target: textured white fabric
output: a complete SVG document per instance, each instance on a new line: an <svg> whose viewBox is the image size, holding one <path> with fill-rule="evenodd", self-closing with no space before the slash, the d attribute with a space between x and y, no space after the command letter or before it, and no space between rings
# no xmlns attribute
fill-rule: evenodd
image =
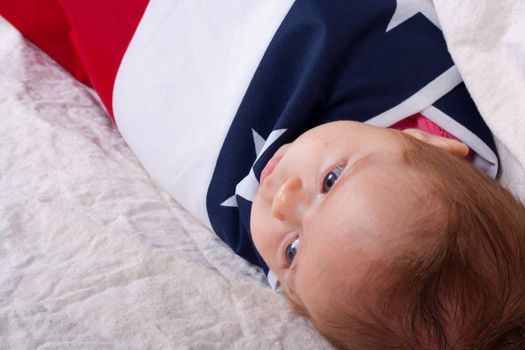
<svg viewBox="0 0 525 350"><path fill-rule="evenodd" d="M467 87L486 122L494 134L501 160L500 177L502 183L516 193L525 202L525 2L521 0L434 0L439 19L450 51Z"/></svg>
<svg viewBox="0 0 525 350"><path fill-rule="evenodd" d="M75 81L47 57L24 41L0 16L0 349L287 349L330 348L306 320L294 314L282 296L271 290L262 272L235 255L212 233L200 225L165 193L155 186L89 90Z"/></svg>

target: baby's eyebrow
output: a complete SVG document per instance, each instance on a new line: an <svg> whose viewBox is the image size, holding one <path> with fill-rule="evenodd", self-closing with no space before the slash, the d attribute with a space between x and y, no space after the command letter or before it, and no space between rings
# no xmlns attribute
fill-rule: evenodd
<svg viewBox="0 0 525 350"><path fill-rule="evenodd" d="M373 157L373 154L368 153L360 157L355 161L350 164L344 172L350 174L354 174L357 172L361 171L364 167L368 166Z"/></svg>
<svg viewBox="0 0 525 350"><path fill-rule="evenodd" d="M297 280L296 278L297 274L298 264L297 262L289 272L290 276L287 281L288 283L285 285L283 285L285 292L289 297L292 300L302 300L296 292L297 288L296 282Z"/></svg>
<svg viewBox="0 0 525 350"><path fill-rule="evenodd" d="M337 191L339 187L340 188L353 176L364 168L370 165L370 163L373 158L373 153L368 153L358 157L357 160L353 161L350 159L343 171L338 181L339 185L334 187L333 191ZM331 196L327 196L327 200L329 201Z"/></svg>

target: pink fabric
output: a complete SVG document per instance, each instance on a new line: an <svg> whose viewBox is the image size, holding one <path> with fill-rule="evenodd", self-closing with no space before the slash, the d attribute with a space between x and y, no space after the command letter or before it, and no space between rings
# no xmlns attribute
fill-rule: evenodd
<svg viewBox="0 0 525 350"><path fill-rule="evenodd" d="M454 136L430 120L421 114L417 113L400 121L390 127L400 130L403 130L411 128L414 128L422 130L434 135L448 138L460 141Z"/></svg>
<svg viewBox="0 0 525 350"><path fill-rule="evenodd" d="M417 113L398 122L390 127L395 129L402 130L412 128L419 129L434 135L456 140L462 141L456 137L445 130L421 114ZM467 161L472 162L474 158L475 152L470 149L469 154L465 158Z"/></svg>

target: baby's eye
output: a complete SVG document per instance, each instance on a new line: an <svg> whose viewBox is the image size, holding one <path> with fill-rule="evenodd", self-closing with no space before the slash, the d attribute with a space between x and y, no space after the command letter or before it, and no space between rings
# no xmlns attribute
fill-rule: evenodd
<svg viewBox="0 0 525 350"><path fill-rule="evenodd" d="M344 168L341 166L335 168L327 174L323 180L322 189L322 193L326 193L330 191L330 190L335 184L337 180L341 174Z"/></svg>
<svg viewBox="0 0 525 350"><path fill-rule="evenodd" d="M286 247L285 252L285 257L288 264L289 266L292 263L294 258L297 253L298 248L299 244L299 238L297 238L294 240Z"/></svg>

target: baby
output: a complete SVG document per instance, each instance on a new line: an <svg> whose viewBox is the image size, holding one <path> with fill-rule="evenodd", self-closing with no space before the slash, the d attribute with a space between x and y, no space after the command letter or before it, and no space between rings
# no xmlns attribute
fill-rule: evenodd
<svg viewBox="0 0 525 350"><path fill-rule="evenodd" d="M280 148L262 171L260 188L253 203L251 219L252 236L259 252L278 278L288 298L299 313L311 317L315 325L335 346L345 349L441 349L521 349L525 344L525 253L525 208L511 194L462 159L469 153L468 147L457 141L432 135L417 129L396 130L379 128L359 123L343 121L322 125L309 131L290 144Z"/></svg>
<svg viewBox="0 0 525 350"><path fill-rule="evenodd" d="M59 1L21 0L0 2L0 13L77 78L94 87L125 139L155 180L246 260L263 268L274 287L278 281L296 311L311 318L318 329L337 347L348 349L525 349L525 208L490 177L496 177L498 161L492 136L473 103L448 52L430 1L360 0L293 0L237 2L161 1Z"/></svg>

